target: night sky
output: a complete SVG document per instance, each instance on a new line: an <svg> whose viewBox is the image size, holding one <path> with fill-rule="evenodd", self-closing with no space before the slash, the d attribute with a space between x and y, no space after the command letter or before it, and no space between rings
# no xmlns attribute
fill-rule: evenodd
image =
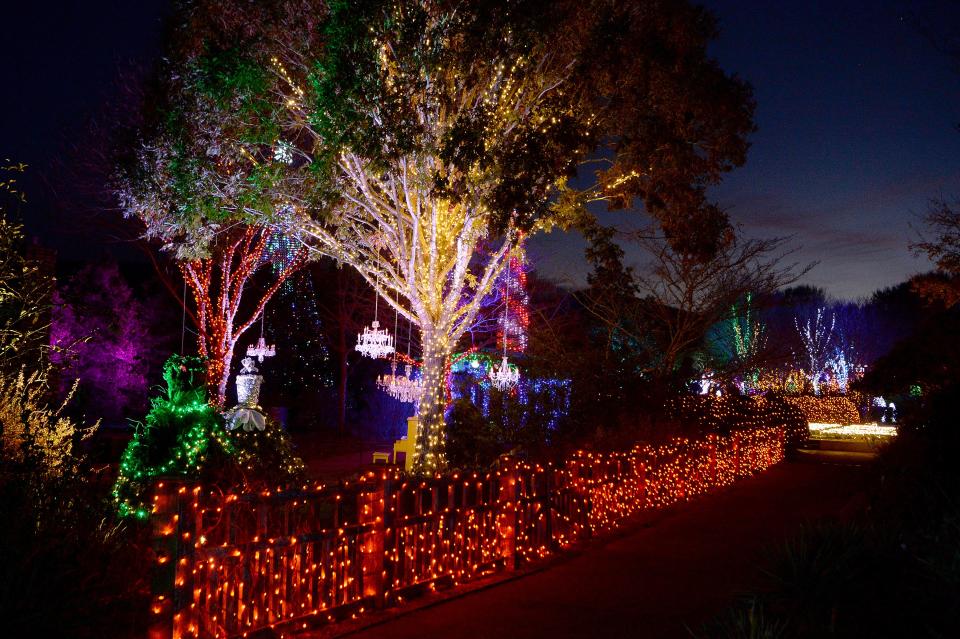
<svg viewBox="0 0 960 639"><path fill-rule="evenodd" d="M746 166L731 174L713 194L747 233L756 236L794 236L798 260L821 262L806 280L839 297L856 298L898 282L930 265L911 256L906 245L915 237L910 229L933 196L960 197L960 65L934 46L935 36L960 33L960 7L951 2L789 2L711 0L705 4L719 16L721 36L711 51L726 69L748 80L755 88L758 128ZM61 162L85 135L87 121L117 99L117 74L148 65L159 53L162 18L168 3L161 0L18 3L4 8L0 28L0 62L4 71L4 97L0 105L0 157L27 162L33 166L28 225L43 241L69 253L77 243L56 233L48 213L52 201L74 200L57 190L73 188L51 166ZM531 252L536 267L547 275L575 285L586 275L581 242L573 236L555 235L532 241ZM617 215L606 220L628 222L630 215Z"/></svg>

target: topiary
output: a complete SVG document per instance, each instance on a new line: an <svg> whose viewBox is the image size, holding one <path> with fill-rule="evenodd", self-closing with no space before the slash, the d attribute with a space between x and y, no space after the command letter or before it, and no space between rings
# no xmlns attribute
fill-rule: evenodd
<svg viewBox="0 0 960 639"><path fill-rule="evenodd" d="M134 435L121 457L118 477L113 489L113 497L121 517L135 516L141 519L147 518L150 512L146 499L154 478L168 475L196 477L211 456L229 457L235 450L224 427L223 418L209 403L204 383L206 370L202 360L196 357L173 355L164 363L163 376L166 383L165 395L151 399L151 408L143 423L136 424Z"/></svg>

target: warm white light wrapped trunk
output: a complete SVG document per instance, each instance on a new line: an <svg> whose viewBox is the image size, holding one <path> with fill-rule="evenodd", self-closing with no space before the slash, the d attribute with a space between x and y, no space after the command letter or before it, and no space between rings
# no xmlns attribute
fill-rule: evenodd
<svg viewBox="0 0 960 639"><path fill-rule="evenodd" d="M466 329L475 322L483 300L508 262L509 253L517 238L514 232L493 238L488 211L468 197L455 202L431 194L433 168L432 158L402 158L388 171L376 174L356 155L344 153L340 162L340 185L343 201L330 225L311 221L294 205L290 208L295 220L291 227L305 245L354 267L387 303L395 307L399 313L420 327L423 352L423 394L419 407L420 430L415 467L419 472L431 472L445 466L443 422L446 362Z"/></svg>

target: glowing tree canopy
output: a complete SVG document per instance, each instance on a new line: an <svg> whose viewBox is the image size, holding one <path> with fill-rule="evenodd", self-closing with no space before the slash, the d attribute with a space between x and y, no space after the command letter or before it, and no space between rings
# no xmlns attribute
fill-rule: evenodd
<svg viewBox="0 0 960 639"><path fill-rule="evenodd" d="M185 185L168 193L186 213L176 223L200 247L212 237L205 210L216 209L218 220L241 220L283 229L317 254L331 256L355 268L380 295L420 328L423 359L417 470L432 471L444 465L444 366L507 263L521 235L579 223L590 201L605 201L613 208L631 207L639 197L682 252L710 254L729 225L724 214L705 200L705 188L745 158L753 107L748 86L726 75L705 53L716 27L709 13L682 2L640 4L606 0L517 0L501 3L385 0L333 1L312 15L310 0L289 1L253 8L202 2L192 5L187 23L194 31L174 57L170 86L191 105L187 147L146 144L149 168L181 167ZM577 191L567 182L580 164L603 157L595 185Z"/></svg>

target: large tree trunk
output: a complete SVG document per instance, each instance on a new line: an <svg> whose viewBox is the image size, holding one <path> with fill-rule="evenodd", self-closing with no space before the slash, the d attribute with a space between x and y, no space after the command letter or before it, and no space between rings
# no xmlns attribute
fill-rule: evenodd
<svg viewBox="0 0 960 639"><path fill-rule="evenodd" d="M338 332L338 343L337 354L339 362L338 396L337 398L338 406L337 425L339 436L345 435L346 419L346 412L348 381L348 353L346 343L346 332L342 322L341 323Z"/></svg>
<svg viewBox="0 0 960 639"><path fill-rule="evenodd" d="M418 407L418 417L419 425L414 466L414 472L422 474L440 471L446 467L444 410L446 404L445 389L445 368L450 351L448 338L440 330L428 329L423 332L422 394Z"/></svg>

